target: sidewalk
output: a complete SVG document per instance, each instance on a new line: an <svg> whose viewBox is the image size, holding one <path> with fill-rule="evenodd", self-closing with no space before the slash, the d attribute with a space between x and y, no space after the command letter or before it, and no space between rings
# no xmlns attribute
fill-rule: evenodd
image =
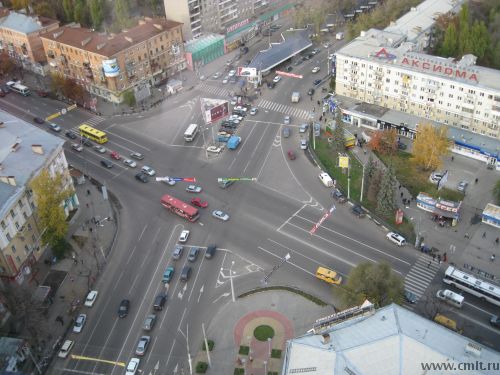
<svg viewBox="0 0 500 375"><path fill-rule="evenodd" d="M71 330L73 321L79 313L85 313L83 303L89 290L94 289L100 274L105 266L107 258L114 242L117 231L117 224L113 206L109 200L104 200L101 192L87 179L84 184L75 186L80 204L78 210L71 219L67 238L75 251L51 266L51 250L47 249L35 268L29 285L34 289L38 284L51 286L52 290L50 294L53 302L48 308L48 314L46 318L47 338L40 340L45 344L39 356L51 357L57 354L56 341ZM93 223L92 217L98 221L111 216L112 221L103 221L99 224Z"/></svg>

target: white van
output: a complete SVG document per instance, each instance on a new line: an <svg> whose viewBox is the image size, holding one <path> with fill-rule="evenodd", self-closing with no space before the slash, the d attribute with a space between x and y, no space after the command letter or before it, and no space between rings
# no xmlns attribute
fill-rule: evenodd
<svg viewBox="0 0 500 375"><path fill-rule="evenodd" d="M463 296L452 291L447 289L445 290L439 290L436 295L437 298L440 299L449 304L456 307L461 308L463 304L464 298Z"/></svg>
<svg viewBox="0 0 500 375"><path fill-rule="evenodd" d="M190 124L186 130L184 134L184 139L188 142L189 142L193 141L195 137L198 132L199 128L197 124Z"/></svg>
<svg viewBox="0 0 500 375"><path fill-rule="evenodd" d="M333 181L331 177L325 172L321 172L318 177L323 184L327 187L333 187Z"/></svg>
<svg viewBox="0 0 500 375"><path fill-rule="evenodd" d="M345 39L344 38L344 33L342 32L338 32L336 35L336 39L339 40Z"/></svg>

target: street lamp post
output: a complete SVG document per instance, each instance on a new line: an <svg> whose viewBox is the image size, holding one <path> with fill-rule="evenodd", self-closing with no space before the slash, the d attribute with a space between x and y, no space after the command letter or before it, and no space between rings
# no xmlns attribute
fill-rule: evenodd
<svg viewBox="0 0 500 375"><path fill-rule="evenodd" d="M362 167L363 167L362 172L361 190L360 198L360 202L364 201L363 200L364 185L365 173L365 164L363 164Z"/></svg>
<svg viewBox="0 0 500 375"><path fill-rule="evenodd" d="M268 347L269 357L271 357L271 346L272 338L270 337L269 336L267 340L268 342Z"/></svg>
<svg viewBox="0 0 500 375"><path fill-rule="evenodd" d="M267 374L267 361L263 361L264 367L265 369L264 374L268 375Z"/></svg>
<svg viewBox="0 0 500 375"><path fill-rule="evenodd" d="M263 280L263 284L267 284L269 279L273 273L275 271L281 267L284 263L288 261L291 257L289 253L287 253L284 258L282 258L279 264L273 267L273 268L266 276Z"/></svg>
<svg viewBox="0 0 500 375"><path fill-rule="evenodd" d="M230 273L230 283L231 289L232 301L234 304L235 300L235 296L233 280L232 266L233 266L235 262L233 261L231 262Z"/></svg>

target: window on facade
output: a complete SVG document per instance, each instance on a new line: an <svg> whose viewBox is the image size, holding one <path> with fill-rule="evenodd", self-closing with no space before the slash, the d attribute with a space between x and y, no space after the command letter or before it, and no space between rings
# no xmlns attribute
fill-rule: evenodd
<svg viewBox="0 0 500 375"><path fill-rule="evenodd" d="M11 249L12 253L16 253L16 251L17 251L15 246L13 245L12 244Z"/></svg>
<svg viewBox="0 0 500 375"><path fill-rule="evenodd" d="M17 263L21 263L21 260L19 256L16 256Z"/></svg>
<svg viewBox="0 0 500 375"><path fill-rule="evenodd" d="M30 225L28 222L27 227L30 232L32 229L31 223Z"/></svg>
<svg viewBox="0 0 500 375"><path fill-rule="evenodd" d="M32 242L35 242L36 240L36 238L34 234L30 237L32 238Z"/></svg>
<svg viewBox="0 0 500 375"><path fill-rule="evenodd" d="M6 229L6 225L4 221L3 220L0 222L0 226L1 224L2 229Z"/></svg>
<svg viewBox="0 0 500 375"><path fill-rule="evenodd" d="M24 248L26 255L29 255L30 251L30 249L28 245L25 245Z"/></svg>
<svg viewBox="0 0 500 375"><path fill-rule="evenodd" d="M16 220L15 225L17 230L21 229L20 228L20 226L18 222Z"/></svg>
<svg viewBox="0 0 500 375"><path fill-rule="evenodd" d="M32 202L30 202L30 206L32 210L35 210L35 204Z"/></svg>
<svg viewBox="0 0 500 375"><path fill-rule="evenodd" d="M18 203L19 207L22 208L23 208L24 205L23 204L21 200L19 200Z"/></svg>
<svg viewBox="0 0 500 375"><path fill-rule="evenodd" d="M15 216L15 214L13 210L10 210L10 214L13 219Z"/></svg>
<svg viewBox="0 0 500 375"><path fill-rule="evenodd" d="M28 220L28 217L26 213L25 212L21 213L23 214L23 218L26 220Z"/></svg>

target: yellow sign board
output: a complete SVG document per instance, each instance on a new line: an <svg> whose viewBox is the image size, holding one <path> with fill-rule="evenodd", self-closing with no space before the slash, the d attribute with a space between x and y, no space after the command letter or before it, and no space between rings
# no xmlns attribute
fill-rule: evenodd
<svg viewBox="0 0 500 375"><path fill-rule="evenodd" d="M127 366L126 365L126 363L122 362L107 360L97 358L81 356L79 355L70 355L72 359L85 360L99 362L111 364L116 365L123 367Z"/></svg>
<svg viewBox="0 0 500 375"><path fill-rule="evenodd" d="M339 167L342 168L348 168L349 166L349 157L347 156L339 156Z"/></svg>

